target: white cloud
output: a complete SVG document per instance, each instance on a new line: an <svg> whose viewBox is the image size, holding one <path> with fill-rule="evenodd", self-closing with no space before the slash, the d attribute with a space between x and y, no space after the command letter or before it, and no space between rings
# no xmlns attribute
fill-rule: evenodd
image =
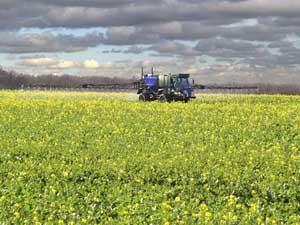
<svg viewBox="0 0 300 225"><path fill-rule="evenodd" d="M22 65L25 65L31 67L36 67L53 66L55 65L59 62L56 59L44 57L40 57L38 58L31 58L25 59L22 61Z"/></svg>
<svg viewBox="0 0 300 225"><path fill-rule="evenodd" d="M61 60L56 64L58 65L53 66L54 68L65 69L75 68L79 66L78 65L76 62L72 61L65 60Z"/></svg>
<svg viewBox="0 0 300 225"><path fill-rule="evenodd" d="M62 70L79 68L82 69L107 69L112 68L114 67L114 63L109 61L98 61L94 59L92 59L81 61L76 61L61 59L52 58L41 56L33 56L31 57L23 58L21 62L19 64L23 66L32 67L37 67L51 69L58 69Z"/></svg>
<svg viewBox="0 0 300 225"><path fill-rule="evenodd" d="M99 68L100 65L99 64L96 60L85 60L83 64L85 68L90 69L95 69Z"/></svg>

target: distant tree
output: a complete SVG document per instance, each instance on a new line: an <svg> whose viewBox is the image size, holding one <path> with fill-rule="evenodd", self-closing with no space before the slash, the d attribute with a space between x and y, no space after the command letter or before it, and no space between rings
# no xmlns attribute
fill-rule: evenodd
<svg viewBox="0 0 300 225"><path fill-rule="evenodd" d="M79 87L85 84L92 84L96 85L103 84L127 84L131 82L130 79L126 79L122 78L114 77L113 78L100 76L74 76L66 74L61 76L57 76L52 74L41 75L39 76L35 76L23 74L19 74L13 71L5 71L0 65L0 89L18 89L24 87L35 87L39 86L48 87L74 88Z"/></svg>

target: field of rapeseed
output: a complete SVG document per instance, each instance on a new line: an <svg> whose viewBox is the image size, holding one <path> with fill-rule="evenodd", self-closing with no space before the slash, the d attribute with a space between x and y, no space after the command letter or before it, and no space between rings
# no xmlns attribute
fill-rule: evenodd
<svg viewBox="0 0 300 225"><path fill-rule="evenodd" d="M0 92L0 224L183 224L300 224L300 97L274 96L199 95L197 100L187 104L181 103L162 104L158 103L138 103L134 94L61 93L33 92Z"/></svg>

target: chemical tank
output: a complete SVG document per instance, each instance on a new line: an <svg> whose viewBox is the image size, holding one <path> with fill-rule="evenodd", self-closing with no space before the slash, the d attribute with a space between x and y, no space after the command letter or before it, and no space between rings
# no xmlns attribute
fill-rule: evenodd
<svg viewBox="0 0 300 225"><path fill-rule="evenodd" d="M164 88L169 86L170 84L170 76L166 75L159 75L158 78L158 84L159 88Z"/></svg>

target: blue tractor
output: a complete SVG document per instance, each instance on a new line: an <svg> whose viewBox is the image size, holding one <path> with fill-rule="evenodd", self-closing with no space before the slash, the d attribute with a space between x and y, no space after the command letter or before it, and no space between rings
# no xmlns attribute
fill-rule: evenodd
<svg viewBox="0 0 300 225"><path fill-rule="evenodd" d="M162 102L181 101L188 102L192 99L196 99L193 88L194 82L191 78L189 74L175 74L161 75L157 75L152 72L152 74L144 75L142 71L142 78L137 84L139 99L141 101L153 101L158 100Z"/></svg>

